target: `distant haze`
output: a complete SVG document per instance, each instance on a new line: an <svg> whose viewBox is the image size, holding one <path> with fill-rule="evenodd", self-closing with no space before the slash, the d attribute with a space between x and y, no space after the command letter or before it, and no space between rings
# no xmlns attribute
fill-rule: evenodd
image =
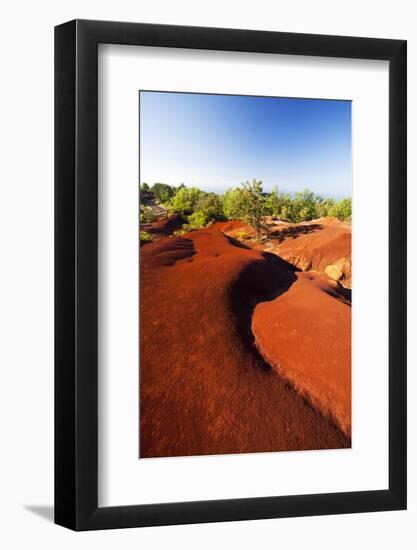
<svg viewBox="0 0 417 550"><path fill-rule="evenodd" d="M176 186L182 183L188 186L196 186L203 190L222 193L229 188L238 186L241 182L255 178L262 181L264 191L270 191L275 185L282 191L292 193L308 188L321 196L338 198L352 196L351 129L351 101L198 94L142 91L140 96L140 181L150 184L161 182Z"/></svg>

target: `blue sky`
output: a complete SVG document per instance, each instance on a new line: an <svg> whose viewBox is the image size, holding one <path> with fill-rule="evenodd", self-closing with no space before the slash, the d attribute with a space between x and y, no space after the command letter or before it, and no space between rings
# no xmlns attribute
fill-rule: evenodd
<svg viewBox="0 0 417 550"><path fill-rule="evenodd" d="M141 91L140 96L140 181L149 183L162 182L174 185L184 184L220 193L245 181L255 178L262 181L264 190L269 192L274 185L284 192L293 193L307 188L326 197L340 198L351 195L352 181L351 138L351 102L347 101L178 93Z"/></svg>

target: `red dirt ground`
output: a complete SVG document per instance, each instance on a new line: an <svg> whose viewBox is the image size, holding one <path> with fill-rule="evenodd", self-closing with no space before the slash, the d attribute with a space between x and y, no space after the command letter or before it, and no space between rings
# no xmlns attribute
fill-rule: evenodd
<svg viewBox="0 0 417 550"><path fill-rule="evenodd" d="M350 306L333 288L324 277L316 274L297 272L297 279L287 292L271 301L258 304L255 309L252 321L252 328L257 348L268 363L319 411L324 415L332 419L347 436L351 436L351 325Z"/></svg>
<svg viewBox="0 0 417 550"><path fill-rule="evenodd" d="M163 236L167 236L171 234L176 230L181 228L183 223L185 223L185 219L180 215L176 215L168 218L163 218L152 223L146 224L141 224L141 229L151 234L154 238L158 238Z"/></svg>
<svg viewBox="0 0 417 550"><path fill-rule="evenodd" d="M351 283L351 225L340 221L335 218L321 218L313 221L296 224L284 224L271 226L266 248L269 252L273 252L303 271L314 270L324 272L325 268L340 261L343 266L344 276L341 282L350 289ZM229 232L232 237L243 228L249 234L253 233L250 227L242 224ZM255 248L265 248L265 245L254 245Z"/></svg>
<svg viewBox="0 0 417 550"><path fill-rule="evenodd" d="M278 369L275 355L281 357L282 347L275 344L275 339L289 348L283 356L286 361L298 356L298 350L312 367L320 366L320 357L333 356L335 368L342 364L346 353L343 346L331 346L330 336L327 332L326 307L330 316L337 310L337 321L340 331L339 338L345 338L343 331L350 318L350 309L336 297L323 293L318 282L303 280L293 267L275 255L248 248L222 233L240 225L235 222L227 222L188 234L181 238L165 237L141 247L140 321L140 457L150 457L337 448L350 447L350 438L335 425L340 421L338 414L326 416L319 413L318 401L308 402L312 394L300 394L292 387L293 379ZM303 324L303 344L300 350L300 340L273 331L269 334L269 321L264 321L268 305L276 322L284 322L278 311L282 300L288 320L287 331ZM251 328L254 311L254 326L262 353L271 359L271 365L266 362L256 348ZM312 297L307 316L301 310L302 303ZM330 369L330 362L319 375L321 379ZM346 381L345 394L350 396L350 384Z"/></svg>

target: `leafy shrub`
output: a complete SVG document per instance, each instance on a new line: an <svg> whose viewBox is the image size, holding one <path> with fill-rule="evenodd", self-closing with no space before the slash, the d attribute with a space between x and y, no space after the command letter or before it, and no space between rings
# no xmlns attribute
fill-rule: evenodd
<svg viewBox="0 0 417 550"><path fill-rule="evenodd" d="M173 187L174 193L174 195L178 193L178 191L179 191L184 188L186 187L184 183L181 183L179 186L175 187Z"/></svg>
<svg viewBox="0 0 417 550"><path fill-rule="evenodd" d="M202 228L206 226L209 220L207 216L204 212L200 211L199 212L195 212L189 216L188 215L187 221L188 219L188 224L186 224L187 228L191 230L194 230Z"/></svg>
<svg viewBox="0 0 417 550"><path fill-rule="evenodd" d="M335 214L337 218L343 221L349 221L351 220L352 212L352 202L351 198L345 198L336 203L336 210Z"/></svg>
<svg viewBox="0 0 417 550"><path fill-rule="evenodd" d="M185 234L187 231L187 230L183 228L181 229L175 230L173 233L173 235L179 237Z"/></svg>
<svg viewBox="0 0 417 550"><path fill-rule="evenodd" d="M204 214L208 221L209 220L224 219L224 214L221 200L220 200L219 196L212 192L210 193L204 193L200 196L195 205L195 212Z"/></svg>
<svg viewBox="0 0 417 550"><path fill-rule="evenodd" d="M206 215L202 212L195 212L188 216L187 219L188 223L182 225L182 229L178 230L173 234L180 236L184 234L185 232L194 231L205 227L209 221Z"/></svg>
<svg viewBox="0 0 417 550"><path fill-rule="evenodd" d="M292 202L292 207L290 210L291 221L293 221L297 223L303 221L310 221L316 217L316 202L322 198L316 197L314 193L307 189L302 192L297 192Z"/></svg>
<svg viewBox="0 0 417 550"><path fill-rule="evenodd" d="M221 198L222 205L222 209L226 218L231 219L240 219L242 211L242 198L241 190L237 188L233 189L229 189Z"/></svg>
<svg viewBox="0 0 417 550"><path fill-rule="evenodd" d="M319 218L328 216L332 216L335 214L333 214L335 206L335 201L332 199L326 199L324 200L320 200L316 201L316 216L314 217Z"/></svg>
<svg viewBox="0 0 417 550"><path fill-rule="evenodd" d="M154 216L153 212L151 208L146 206L140 206L140 222L143 223L152 223L154 220Z"/></svg>
<svg viewBox="0 0 417 550"><path fill-rule="evenodd" d="M161 203L168 203L173 196L174 196L175 190L174 188L167 184L161 183L156 183L152 186L151 190L154 195L155 199Z"/></svg>
<svg viewBox="0 0 417 550"><path fill-rule="evenodd" d="M152 241L152 237L148 232L141 230L140 233L140 241L143 242L148 242Z"/></svg>
<svg viewBox="0 0 417 550"><path fill-rule="evenodd" d="M255 230L258 240L260 240L262 232L265 228L263 219L267 214L267 210L265 204L265 197L262 191L262 182L258 181L255 179L251 182L248 181L242 184L240 204L240 209L239 218L251 225Z"/></svg>
<svg viewBox="0 0 417 550"><path fill-rule="evenodd" d="M296 215L296 210L295 206L294 201L289 194L285 194L281 192L276 188L274 188L271 193L268 194L265 201L265 206L267 213L273 217L286 221L295 221Z"/></svg>
<svg viewBox="0 0 417 550"><path fill-rule="evenodd" d="M199 199L203 193L201 190L195 187L188 188L184 187L179 189L171 201L171 206L174 211L181 213L192 213Z"/></svg>
<svg viewBox="0 0 417 550"><path fill-rule="evenodd" d="M269 193L265 201L265 207L269 215L279 218L281 215L282 208L284 204L284 195L279 192L277 188L274 188L271 193Z"/></svg>
<svg viewBox="0 0 417 550"><path fill-rule="evenodd" d="M337 217L341 220L349 220L351 217L351 199L347 198L337 202L331 198L325 199L307 189L302 192L297 192L293 198L288 194L281 193L275 188L267 197L265 203L266 209L270 215L289 222L297 223L327 216Z"/></svg>
<svg viewBox="0 0 417 550"><path fill-rule="evenodd" d="M255 179L251 182L247 181L243 183L241 188L230 189L223 195L222 200L223 212L228 219L239 219L247 222L255 229L258 239L260 239L261 233L265 228L263 218L269 213L266 202L266 197L262 190L262 182Z"/></svg>

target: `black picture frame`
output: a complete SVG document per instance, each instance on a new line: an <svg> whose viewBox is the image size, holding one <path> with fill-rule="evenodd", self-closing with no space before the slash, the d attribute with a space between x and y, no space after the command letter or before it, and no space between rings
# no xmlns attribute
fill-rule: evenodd
<svg viewBox="0 0 417 550"><path fill-rule="evenodd" d="M76 530L86 530L285 517L395 510L406 509L406 41L214 28L207 28L98 21L74 20L55 27L55 523ZM331 57L383 60L389 61L389 488L385 490L316 494L110 507L98 507L98 352L97 348L98 318L98 46L103 43Z"/></svg>

